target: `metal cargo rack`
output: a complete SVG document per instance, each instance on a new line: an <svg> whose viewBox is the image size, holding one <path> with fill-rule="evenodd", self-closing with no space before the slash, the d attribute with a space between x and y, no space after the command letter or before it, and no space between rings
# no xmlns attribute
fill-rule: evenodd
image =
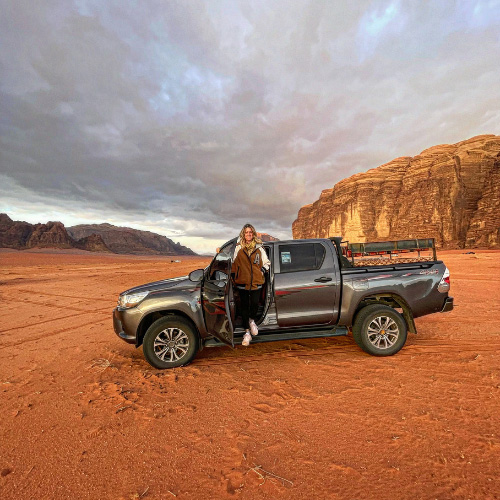
<svg viewBox="0 0 500 500"><path fill-rule="evenodd" d="M431 260L431 257L421 257L421 252L432 252L432 260L437 260L436 255L435 241L432 237L427 239L422 239L400 240L379 242L351 243L348 241L342 241L341 246L343 256L351 260L352 266L361 265L359 262L355 262L355 258L370 257L368 258L379 256L383 260L387 259L392 260L394 256L398 256L403 253L409 253L416 252L418 255L418 260ZM370 263L363 262L363 266ZM408 261L413 259L404 259Z"/></svg>

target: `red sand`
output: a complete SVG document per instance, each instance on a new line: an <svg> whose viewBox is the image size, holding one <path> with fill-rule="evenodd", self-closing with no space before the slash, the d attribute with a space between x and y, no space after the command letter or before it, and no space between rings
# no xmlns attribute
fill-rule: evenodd
<svg viewBox="0 0 500 500"><path fill-rule="evenodd" d="M220 499L299 499L500 499L499 355L500 341L500 252L477 251L473 256L459 251L439 253L451 270L451 291L457 307L453 312L416 319L419 335L411 335L401 353L389 358L372 358L357 347L351 337L280 342L242 347L204 349L190 366L167 371L156 371L145 362L141 351L115 337L110 316L119 292L134 285L184 274L207 263L208 259L180 257L181 263L170 263L170 258L99 255L76 252L27 252L1 251L0 256L0 297L2 308L0 331L0 499Z"/></svg>

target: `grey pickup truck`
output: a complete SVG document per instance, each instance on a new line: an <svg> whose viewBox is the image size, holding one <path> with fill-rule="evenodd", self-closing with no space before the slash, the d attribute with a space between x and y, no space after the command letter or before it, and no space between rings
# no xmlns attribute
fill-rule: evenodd
<svg viewBox="0 0 500 500"><path fill-rule="evenodd" d="M453 298L448 296L450 285L449 271L442 261L437 259L433 240L402 240L394 242L350 244L338 238L263 242L272 265L262 288L256 321L260 334L252 339L252 343L345 335L352 331L355 342L365 351L378 357L396 354L405 344L408 332L416 333L414 318L433 313L453 310ZM135 287L120 294L118 304L113 313L114 330L121 339L138 347L142 344L145 358L153 366L160 369L182 366L190 362L204 346L233 345L241 341L244 332L240 325L238 289L232 286L231 265L236 242L235 238L222 246L208 267L192 271L188 276L164 280ZM424 249L432 252L431 257L420 257ZM418 258L407 257L418 252Z"/></svg>

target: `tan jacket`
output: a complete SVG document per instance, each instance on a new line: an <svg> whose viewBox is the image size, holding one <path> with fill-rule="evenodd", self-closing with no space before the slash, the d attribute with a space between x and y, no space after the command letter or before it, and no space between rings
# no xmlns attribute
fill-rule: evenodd
<svg viewBox="0 0 500 500"><path fill-rule="evenodd" d="M263 268L268 270L270 266L270 262L264 249L260 244L257 244L250 256L240 245L236 246L231 272L234 273L234 281L236 285L245 285L245 290L256 289L265 283L265 277L261 269Z"/></svg>

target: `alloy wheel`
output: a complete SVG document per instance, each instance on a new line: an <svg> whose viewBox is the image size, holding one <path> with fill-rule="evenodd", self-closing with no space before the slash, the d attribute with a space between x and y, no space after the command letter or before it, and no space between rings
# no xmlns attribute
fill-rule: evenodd
<svg viewBox="0 0 500 500"><path fill-rule="evenodd" d="M174 362L183 358L186 354L189 348L189 339L186 333L182 330L178 328L166 328L157 335L154 341L154 353L161 361L168 362Z"/></svg>
<svg viewBox="0 0 500 500"><path fill-rule="evenodd" d="M393 346L396 342L399 336L399 330L398 326L394 320L387 316L378 316L372 320L368 326L368 339L371 344L379 349L387 349Z"/></svg>

